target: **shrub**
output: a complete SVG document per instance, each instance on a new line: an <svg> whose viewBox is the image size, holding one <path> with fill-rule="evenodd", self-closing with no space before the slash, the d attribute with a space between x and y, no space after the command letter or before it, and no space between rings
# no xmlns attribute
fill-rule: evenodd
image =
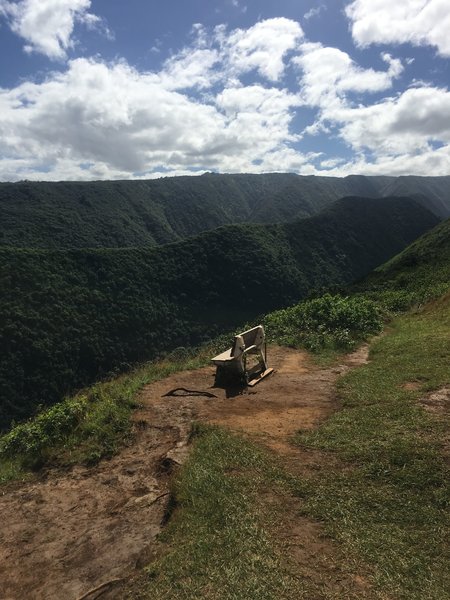
<svg viewBox="0 0 450 600"><path fill-rule="evenodd" d="M369 335L379 333L382 329L382 322L379 308L376 303L363 297L345 297L338 295L325 294L324 296L298 304L292 307L269 314L264 319L269 339L295 347L301 346L316 352L324 348L337 349L352 349L357 341L364 339Z"/></svg>
<svg viewBox="0 0 450 600"><path fill-rule="evenodd" d="M0 456L9 457L14 457L18 455L29 456L38 462L46 448L64 440L68 433L72 431L81 420L86 410L86 404L83 398L69 400L59 403L39 414L34 418L24 423L13 427L11 431L0 438Z"/></svg>

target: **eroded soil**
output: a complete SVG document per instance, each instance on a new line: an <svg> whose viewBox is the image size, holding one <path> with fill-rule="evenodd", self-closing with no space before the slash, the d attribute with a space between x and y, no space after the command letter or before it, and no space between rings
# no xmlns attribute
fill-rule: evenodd
<svg viewBox="0 0 450 600"><path fill-rule="evenodd" d="M270 348L269 361L276 372L256 386L247 390L213 388L215 370L211 367L180 373L145 387L140 396L141 408L134 413L134 441L115 457L92 468L78 467L67 472L51 471L30 483L7 486L0 490L0 599L5 600L76 600L106 581L112 584L101 590L103 598L123 598L121 580L125 581L150 560L158 546L155 539L161 528L167 504L170 467L177 463L182 463L188 451L187 442L192 421L199 420L220 424L250 435L282 456L287 468L298 473L315 467L323 458L320 454L303 452L290 443L290 439L297 430L314 428L339 407L335 394L336 379L343 372L368 360L365 345L337 367L322 369L313 364L305 353L285 348ZM356 598L365 598L367 586L364 578L340 568L336 550L323 533L321 526L300 516L299 499L289 498L286 502L286 524L280 524L279 539L284 540L299 568L299 575L320 579L336 596L353 585ZM169 391L179 387L213 393L215 398L200 396L163 396ZM94 593L88 596L89 600L99 595Z"/></svg>

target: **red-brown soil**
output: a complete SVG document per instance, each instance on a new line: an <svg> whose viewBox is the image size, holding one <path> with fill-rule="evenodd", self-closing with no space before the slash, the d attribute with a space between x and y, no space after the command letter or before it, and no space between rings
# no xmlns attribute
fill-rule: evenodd
<svg viewBox="0 0 450 600"><path fill-rule="evenodd" d="M336 379L342 372L367 360L367 348L363 347L335 368L318 368L303 352L275 347L270 349L269 362L276 372L256 386L245 391L213 388L215 370L211 367L179 373L147 386L140 395L141 406L134 414L134 440L111 460L104 461L95 467L78 467L67 471L50 471L31 482L3 487L0 492L0 596L1 600L75 600L105 582L130 577L153 556L156 546L155 539L161 528L166 506L170 465L183 462L188 450L187 442L192 421L198 420L221 424L235 430L240 430L282 455L287 467L301 472L323 459L316 453L301 453L289 440L296 431L315 427L339 407L335 394ZM296 550L293 555L303 566L302 573L315 569L311 556L317 555L317 569L325 569L324 563L331 565L323 580L339 592L343 577L333 560L333 547L324 537L320 526L299 516L296 528L289 525L290 532L280 532ZM197 396L162 396L178 387L215 393L216 398ZM122 598L121 586L113 584L103 592L101 598ZM366 586L364 579L354 576L355 596L363 599ZM291 511L299 510L294 499L288 499ZM89 600L99 595L91 594Z"/></svg>

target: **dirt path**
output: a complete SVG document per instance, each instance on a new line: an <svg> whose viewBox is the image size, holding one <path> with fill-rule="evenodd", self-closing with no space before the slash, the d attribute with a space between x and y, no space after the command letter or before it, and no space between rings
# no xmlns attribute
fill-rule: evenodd
<svg viewBox="0 0 450 600"><path fill-rule="evenodd" d="M0 488L0 600L75 600L92 588L116 578L126 578L151 558L155 545L155 537L160 531L168 496L168 471L173 462L182 462L187 452L187 440L192 420L203 420L224 425L236 430L242 429L295 463L300 470L316 460L314 454L299 456L299 451L289 444L289 439L296 431L315 427L336 409L335 384L339 374L367 359L367 348L363 347L336 368L321 369L312 364L305 353L284 348L272 348L268 357L276 373L242 395L236 390L213 389L214 369L210 367L177 374L146 387L140 397L142 407L134 414L135 439L133 443L114 458L94 468L79 467L67 472L51 472L31 483ZM330 559L316 525L304 521L301 526L301 551L297 549L299 561L315 552L326 562ZM165 393L177 387L213 392L217 398L199 396L163 397ZM103 598L121 597L120 590L112 588Z"/></svg>

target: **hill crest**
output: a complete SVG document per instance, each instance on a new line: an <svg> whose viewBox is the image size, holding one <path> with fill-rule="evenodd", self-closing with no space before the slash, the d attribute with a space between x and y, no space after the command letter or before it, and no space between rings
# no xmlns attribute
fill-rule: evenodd
<svg viewBox="0 0 450 600"><path fill-rule="evenodd" d="M429 209L440 218L450 217L450 177L382 177L350 176L345 178L304 176L293 174L273 173L260 175L243 174L231 175L206 174L201 176L166 178L157 180L80 182L34 182L0 183L0 245L7 246L45 248L61 248L140 247L174 242L224 225L251 223L263 224L289 222L316 214L340 198L347 196L372 197L407 196L417 195L418 202Z"/></svg>

